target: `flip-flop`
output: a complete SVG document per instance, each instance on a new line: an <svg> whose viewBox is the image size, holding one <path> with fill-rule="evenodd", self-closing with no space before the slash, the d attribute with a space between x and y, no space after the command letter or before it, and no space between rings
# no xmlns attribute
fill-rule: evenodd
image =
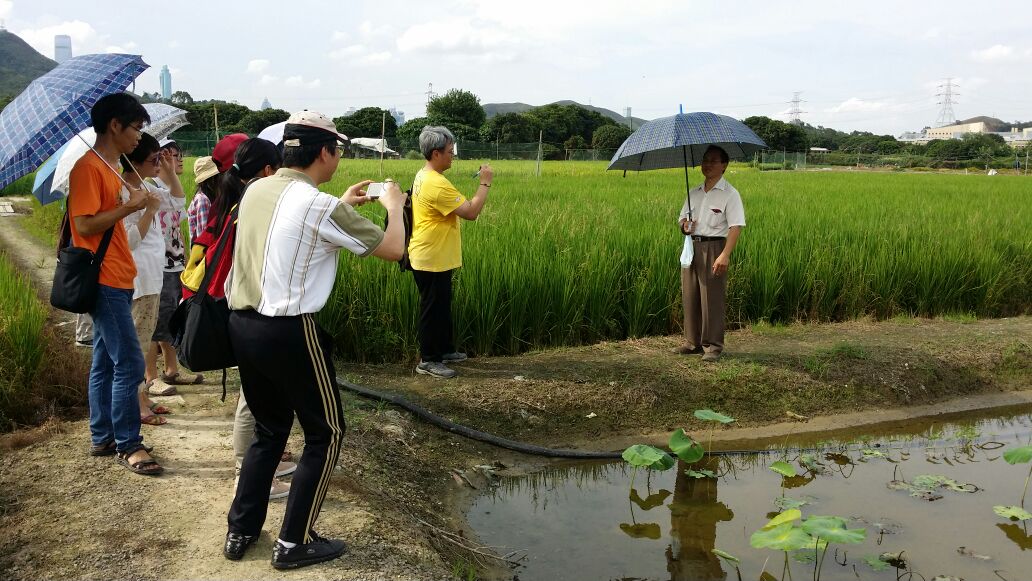
<svg viewBox="0 0 1032 581"><path fill-rule="evenodd" d="M171 374L162 374L162 380L171 385L190 385L203 383L204 379L203 374L197 373L185 375L178 371Z"/></svg>
<svg viewBox="0 0 1032 581"><path fill-rule="evenodd" d="M149 407L153 414L157 414L161 415L174 413L170 409L157 402L152 402Z"/></svg>
<svg viewBox="0 0 1032 581"><path fill-rule="evenodd" d="M168 421L164 418L154 414L151 414L141 418L141 424L156 426L165 425Z"/></svg>

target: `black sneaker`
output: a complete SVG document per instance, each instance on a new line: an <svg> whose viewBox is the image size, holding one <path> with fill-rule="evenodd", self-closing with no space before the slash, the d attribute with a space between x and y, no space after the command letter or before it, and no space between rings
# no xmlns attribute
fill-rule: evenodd
<svg viewBox="0 0 1032 581"><path fill-rule="evenodd" d="M344 541L323 538L311 532L312 541L305 544L298 544L292 548L287 548L277 540L274 544L274 549L271 563L274 568L282 570L298 568L338 558L347 550Z"/></svg>
<svg viewBox="0 0 1032 581"><path fill-rule="evenodd" d="M226 558L230 560L240 560L244 555L248 547L257 541L258 536L246 535L230 532L226 536L223 553Z"/></svg>
<svg viewBox="0 0 1032 581"><path fill-rule="evenodd" d="M463 352L454 352L450 353L447 353L442 356L442 361L446 363L450 363L466 361L468 359L468 355Z"/></svg>
<svg viewBox="0 0 1032 581"><path fill-rule="evenodd" d="M448 367L443 362L427 362L421 361L416 368L416 373L421 374L430 375L434 377L447 379L455 377L457 373L456 371Z"/></svg>

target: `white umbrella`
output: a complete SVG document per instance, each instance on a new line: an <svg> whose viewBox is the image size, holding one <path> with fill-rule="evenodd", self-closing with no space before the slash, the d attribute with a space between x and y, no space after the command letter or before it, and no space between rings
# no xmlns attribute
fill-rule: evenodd
<svg viewBox="0 0 1032 581"><path fill-rule="evenodd" d="M269 141L278 146L283 140L284 129L287 122L283 121L269 126L262 130L257 137Z"/></svg>
<svg viewBox="0 0 1032 581"><path fill-rule="evenodd" d="M37 173L34 190L41 188L47 191L33 192L39 197L44 194L49 198L59 191L62 196L68 196L70 173L76 162L95 144L96 136L93 127L87 127L54 154L58 161L52 166L49 160ZM172 106L160 103L150 103L143 105L151 118L151 122L144 131L160 141L176 130L188 124L186 111ZM53 167L52 175L48 175L46 170Z"/></svg>

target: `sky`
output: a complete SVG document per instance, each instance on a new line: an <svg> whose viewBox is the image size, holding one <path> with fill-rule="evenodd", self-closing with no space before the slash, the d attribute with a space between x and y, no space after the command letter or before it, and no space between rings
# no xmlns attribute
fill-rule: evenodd
<svg viewBox="0 0 1032 581"><path fill-rule="evenodd" d="M648 119L689 111L710 111L740 118L761 114L787 121L794 93L800 92L801 119L814 125L895 135L937 124L941 87L951 78L956 119L987 115L1010 121L1032 119L1032 3L1015 1L859 2L759 2L559 0L402 2L232 1L124 2L68 0L0 0L0 21L41 53L53 59L53 35L71 35L74 55L96 52L140 53L151 67L137 79L136 92L159 91L158 74L164 64L171 70L173 90L185 90L195 99L225 99L257 109L266 97L274 107L288 110L313 109L336 117L351 107L397 107L410 119L424 114L428 89L440 94L454 87L472 92L484 103L522 102L537 106L565 98Z"/></svg>

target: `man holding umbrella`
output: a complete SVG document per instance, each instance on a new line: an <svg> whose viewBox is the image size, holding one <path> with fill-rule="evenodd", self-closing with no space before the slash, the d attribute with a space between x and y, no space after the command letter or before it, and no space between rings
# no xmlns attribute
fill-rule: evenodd
<svg viewBox="0 0 1032 581"><path fill-rule="evenodd" d="M724 346L727 276L730 258L745 223L744 209L739 192L723 178L729 162L729 155L722 147L711 145L704 153L701 165L704 183L690 190L679 216L681 231L692 239L694 255L690 265L681 269L685 343L674 351L680 354L703 354L703 361L714 362L719 360Z"/></svg>

